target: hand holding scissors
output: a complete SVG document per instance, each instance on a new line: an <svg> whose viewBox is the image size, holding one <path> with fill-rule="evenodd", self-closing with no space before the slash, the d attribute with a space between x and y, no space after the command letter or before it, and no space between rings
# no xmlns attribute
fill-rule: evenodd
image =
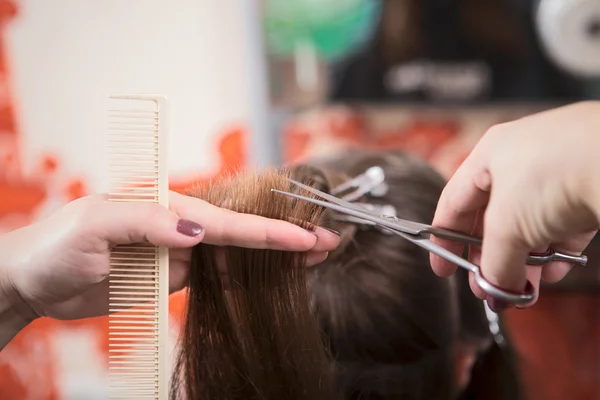
<svg viewBox="0 0 600 400"><path fill-rule="evenodd" d="M429 225L411 221L403 220L393 216L379 215L374 214L358 204L354 204L325 193L311 187L290 179L292 184L325 200L323 200L275 189L271 191L297 199L309 202L331 210L365 220L384 228L441 257L473 273L477 283L484 292L496 298L509 303L524 304L533 301L536 296L535 288L529 283L522 293L513 292L497 287L484 278L478 266L444 248L430 240L430 235L449 240L456 241L466 244L482 244L482 239L449 230L433 227ZM527 262L531 265L543 265L551 261L565 261L585 266L587 262L587 256L574 256L550 250L544 253L530 253Z"/></svg>

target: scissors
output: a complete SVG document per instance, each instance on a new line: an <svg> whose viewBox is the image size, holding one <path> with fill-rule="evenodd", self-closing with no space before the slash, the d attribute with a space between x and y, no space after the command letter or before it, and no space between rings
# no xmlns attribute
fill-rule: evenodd
<svg viewBox="0 0 600 400"><path fill-rule="evenodd" d="M433 235L439 238L456 241L466 244L474 244L478 245L482 244L482 239L454 231L416 222L401 219L394 216L375 214L356 203L351 203L288 178L292 184L328 201L321 200L272 188L271 191L299 200L305 201L348 215L368 221L373 224L382 227L439 256L473 273L477 283L485 293L507 302L517 304L523 304L534 300L536 293L535 288L531 285L527 285L526 291L522 293L514 292L502 289L492 284L484 278L478 266L444 248L430 240L429 236ZM550 249L544 253L530 253L526 263L530 265L542 265L552 261L564 261L581 265L587 265L587 255L576 256L565 254Z"/></svg>

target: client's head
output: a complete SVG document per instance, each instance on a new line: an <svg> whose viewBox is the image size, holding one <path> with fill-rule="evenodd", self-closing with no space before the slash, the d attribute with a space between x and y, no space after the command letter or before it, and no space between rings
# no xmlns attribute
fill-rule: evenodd
<svg viewBox="0 0 600 400"><path fill-rule="evenodd" d="M334 213L327 212L324 225L340 232L341 246L329 255L328 260L309 271L309 288L311 305L325 336L334 360L338 385L348 399L455 399L468 382L470 369L476 360L475 355L492 343L483 304L470 293L466 275L457 275L449 279L437 277L429 266L429 253L397 235L385 234L371 227L337 220ZM363 173L368 167L379 166L384 170L387 193L381 197L364 196L361 201L376 205L390 205L396 208L397 217L430 224L445 181L441 176L422 160L397 152L365 152L357 150L296 167L294 172L297 179L313 181L317 188L326 192L348 179Z"/></svg>

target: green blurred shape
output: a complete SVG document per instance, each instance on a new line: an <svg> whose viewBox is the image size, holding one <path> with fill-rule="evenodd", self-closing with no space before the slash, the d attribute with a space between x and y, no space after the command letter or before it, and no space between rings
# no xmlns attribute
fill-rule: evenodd
<svg viewBox="0 0 600 400"><path fill-rule="evenodd" d="M265 30L268 49L273 54L281 56L288 56L293 54L299 43L312 45L320 56L327 60L337 59L358 50L372 35L380 8L380 0L265 0Z"/></svg>

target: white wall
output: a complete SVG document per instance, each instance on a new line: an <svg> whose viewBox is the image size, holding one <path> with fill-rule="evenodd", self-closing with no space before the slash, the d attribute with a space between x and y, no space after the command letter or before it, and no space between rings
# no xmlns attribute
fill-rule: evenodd
<svg viewBox="0 0 600 400"><path fill-rule="evenodd" d="M40 155L50 152L58 154L64 168L77 175L83 174L94 192L106 189L106 161L105 144L107 97L111 92L161 92L171 99L173 133L170 146L170 167L172 176L216 167L211 136L228 124L246 120L248 113L241 31L241 15L232 0L20 0L19 15L7 28L7 41L22 134L24 138L24 159L29 170Z"/></svg>
<svg viewBox="0 0 600 400"><path fill-rule="evenodd" d="M247 106L248 86L245 81L241 15L232 0L18 0L19 14L4 30L10 64L12 90L16 103L22 154L27 181L44 182L49 194L35 212L35 218L49 213L66 202L57 179L72 177L83 178L91 191L105 191L107 187L106 135L110 93L163 93L171 99L172 130L169 165L172 178L217 169L213 136L230 124L246 122L249 111ZM0 355L0 364L8 364L13 374L30 392L28 398L37 399L46 395L53 379L63 399L106 399L106 358L98 349L99 339L104 333L93 326L77 328L64 327L48 337L29 328L24 339L26 345L23 349L7 347ZM60 177L51 180L34 176L41 157L51 154L60 162ZM0 231L28 222L24 216L9 215L0 224ZM52 376L38 376L42 365L52 362Z"/></svg>

